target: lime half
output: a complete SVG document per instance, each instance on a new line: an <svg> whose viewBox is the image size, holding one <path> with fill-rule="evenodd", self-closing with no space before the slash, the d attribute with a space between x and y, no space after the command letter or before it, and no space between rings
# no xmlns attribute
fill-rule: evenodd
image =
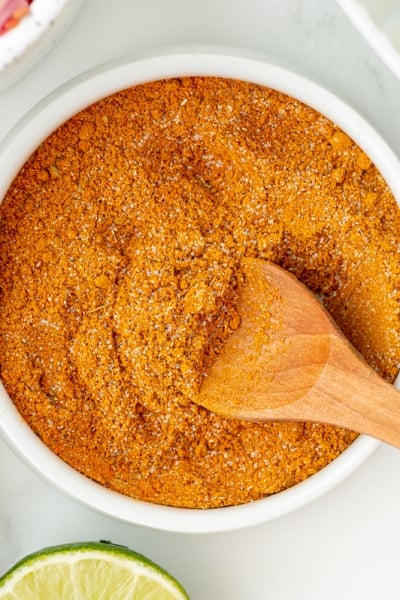
<svg viewBox="0 0 400 600"><path fill-rule="evenodd" d="M166 571L145 557L124 547L105 542L82 542L46 548L25 557L0 578L0 600L189 600L188 596L180 584Z"/></svg>

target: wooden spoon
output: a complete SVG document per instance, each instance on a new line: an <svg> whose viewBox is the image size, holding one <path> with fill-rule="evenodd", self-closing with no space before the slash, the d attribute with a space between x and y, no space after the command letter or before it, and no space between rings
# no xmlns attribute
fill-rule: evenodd
<svg viewBox="0 0 400 600"><path fill-rule="evenodd" d="M400 447L400 393L376 374L344 337L323 307L310 291L293 276L277 266L259 259L244 259L243 266L246 282L240 295L238 309L241 320L239 328L232 333L201 386L195 402L217 413L232 417L258 421L273 420L297 420L327 423L370 435Z"/></svg>

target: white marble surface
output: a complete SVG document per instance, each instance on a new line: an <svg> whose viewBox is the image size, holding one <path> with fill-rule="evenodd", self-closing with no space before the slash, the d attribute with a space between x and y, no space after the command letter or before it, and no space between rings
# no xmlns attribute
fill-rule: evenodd
<svg viewBox="0 0 400 600"><path fill-rule="evenodd" d="M400 593L398 571L400 527L400 452L385 445L353 476L333 491L309 506L274 522L236 532L200 536L171 534L133 527L105 518L79 506L48 486L26 468L0 440L0 572L23 555L45 545L83 539L109 539L133 547L164 565L182 581L193 600L326 600L369 599L398 600ZM108 59L164 44L205 43L241 46L266 52L326 86L350 102L373 124L400 156L400 83L373 53L332 0L132 0L85 0L81 13L61 42L28 77L0 97L0 138L28 108L49 91L74 75Z"/></svg>

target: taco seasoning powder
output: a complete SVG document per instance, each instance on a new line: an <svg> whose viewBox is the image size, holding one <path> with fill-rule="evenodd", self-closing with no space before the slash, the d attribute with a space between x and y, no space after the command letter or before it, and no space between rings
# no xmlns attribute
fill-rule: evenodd
<svg viewBox="0 0 400 600"><path fill-rule="evenodd" d="M320 295L342 329L374 369L391 382L399 367L400 212L387 186L367 156L344 133L323 116L284 94L242 82L210 78L185 78L150 83L115 94L91 106L65 123L38 148L13 182L0 209L0 376L19 411L44 443L80 472L112 489L147 501L183 507L214 507L244 503L283 490L315 473L341 453L357 435L336 427L305 423L253 423L222 418L190 402L219 347L239 322L235 308L236 294L243 280L239 264L242 257L261 257L282 265Z"/></svg>

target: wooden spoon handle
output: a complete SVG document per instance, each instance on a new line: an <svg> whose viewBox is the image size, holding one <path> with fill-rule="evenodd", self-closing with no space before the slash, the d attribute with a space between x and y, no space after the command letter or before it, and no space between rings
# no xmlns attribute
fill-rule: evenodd
<svg viewBox="0 0 400 600"><path fill-rule="evenodd" d="M274 409L273 414L278 420L280 411L286 420L291 417L295 420L307 420L327 423L370 435L400 448L400 392L380 377L360 358L354 353L354 349L349 349L346 340L335 333L331 337L330 354L328 360L315 384L306 395L297 401L280 409ZM265 414L266 419L271 418Z"/></svg>

